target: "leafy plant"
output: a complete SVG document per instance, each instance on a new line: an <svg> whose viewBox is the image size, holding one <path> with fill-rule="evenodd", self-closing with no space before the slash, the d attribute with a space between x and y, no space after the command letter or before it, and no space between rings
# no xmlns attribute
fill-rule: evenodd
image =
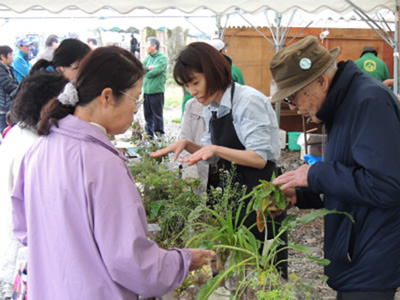
<svg viewBox="0 0 400 300"><path fill-rule="evenodd" d="M166 145L166 141L162 139L155 141L149 141L147 146L138 149L138 152L141 157L130 168L132 174L134 178L139 192L142 198L146 212L149 221L158 221L161 228L160 240L156 240L161 246L168 247L179 247L183 245L182 236L179 240L174 237L179 234L187 224L187 220L192 211L205 200L195 193L194 190L199 184L199 180L187 181L181 178L180 170L175 163L165 158L157 159L150 157L150 153Z"/></svg>
<svg viewBox="0 0 400 300"><path fill-rule="evenodd" d="M232 279L236 286L231 286L234 299L238 299L250 289L256 292L260 299L290 299L301 286L307 295L307 289L301 283L283 285L279 279L280 274L276 267L280 262L276 260L278 252L289 248L304 253L307 259L314 261L322 265L328 265L330 260L313 257L309 249L292 241L280 248L277 247L283 244L281 237L285 232L289 232L299 224L307 224L323 216L334 213L349 215L335 210L329 210L323 209L315 211L301 217L289 216L281 223L279 229L272 239L268 240L266 235L264 242L257 241L252 233L243 224L243 220L239 222L240 210L245 209L249 213L253 210L260 211L264 225L266 221L266 217L270 218L278 210L284 210L287 205L286 199L280 188L267 181L261 181L260 185L256 187L248 194L242 197L237 209L232 209L228 201L230 195L225 193L229 188L222 189L222 194L220 194L221 203L211 208L204 208L213 218L211 223L195 223L190 226L199 226L205 230L194 236L188 241L187 245L214 249L218 252L224 253L229 263L224 263L224 269L220 270L219 274L206 284L202 286L197 295L196 299L207 299L222 282ZM252 198L250 203L244 208L244 199ZM267 227L263 226L262 231ZM260 246L262 250L260 255Z"/></svg>

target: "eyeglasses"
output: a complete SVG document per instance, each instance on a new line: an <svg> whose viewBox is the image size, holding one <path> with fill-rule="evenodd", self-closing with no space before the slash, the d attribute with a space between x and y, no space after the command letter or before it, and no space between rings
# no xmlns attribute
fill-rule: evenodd
<svg viewBox="0 0 400 300"><path fill-rule="evenodd" d="M138 99L124 92L120 91L121 93L129 98L134 101L137 107L139 107L144 101L143 97L142 99Z"/></svg>
<svg viewBox="0 0 400 300"><path fill-rule="evenodd" d="M292 106L296 106L297 105L293 103L294 98L295 99L297 92L283 99L282 101L287 104Z"/></svg>

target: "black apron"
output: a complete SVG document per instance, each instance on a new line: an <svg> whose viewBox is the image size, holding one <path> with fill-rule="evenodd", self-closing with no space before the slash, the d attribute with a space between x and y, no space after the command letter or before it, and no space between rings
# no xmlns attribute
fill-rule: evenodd
<svg viewBox="0 0 400 300"><path fill-rule="evenodd" d="M235 89L235 83L232 83L231 88L231 111L226 115L221 118L217 118L216 111L212 111L212 116L209 123L209 127L212 144L238 150L245 150L244 145L240 142L233 124L232 110L233 106L233 97ZM234 179L240 186L245 185L248 193L256 186L260 183L260 179L269 181L271 179L273 172L276 172L276 165L273 161L268 161L263 169L259 169L255 168L236 164L236 173ZM247 218L244 224L249 227L256 223L256 213L254 210ZM219 162L219 166L225 170L231 171L232 162L220 158ZM260 233L256 225L250 230L258 240L264 241L265 236L264 232ZM286 217L286 213L275 218L275 231L278 232L281 221ZM277 261L287 260L288 256L287 250L279 251ZM279 263L279 268L285 278L287 278L287 262ZM268 238L272 238L274 236L271 222L267 222ZM214 187L221 186L219 180L215 178L208 183ZM250 200L248 198L241 212L241 219L245 218L245 213L247 205ZM287 233L281 237L287 243ZM239 199L232 199L232 201L236 201Z"/></svg>

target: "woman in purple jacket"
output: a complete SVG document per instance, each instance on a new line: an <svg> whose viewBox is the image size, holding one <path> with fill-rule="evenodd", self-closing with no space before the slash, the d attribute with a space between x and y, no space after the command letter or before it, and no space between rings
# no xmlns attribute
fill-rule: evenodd
<svg viewBox="0 0 400 300"><path fill-rule="evenodd" d="M137 109L137 103L142 87L143 69L141 64L132 53L117 47L107 47L94 50L82 61L75 84L69 82L58 99L51 100L42 112L42 118L38 126L38 132L42 137L28 152L23 161L13 194L14 231L18 239L28 246L29 299L105 299L138 299L138 295L145 297L161 296L179 286L191 270L207 263L216 254L212 251L196 249L175 249L163 250L147 238L147 223L144 209L124 157L118 152L108 139L107 134L122 134L131 124Z"/></svg>

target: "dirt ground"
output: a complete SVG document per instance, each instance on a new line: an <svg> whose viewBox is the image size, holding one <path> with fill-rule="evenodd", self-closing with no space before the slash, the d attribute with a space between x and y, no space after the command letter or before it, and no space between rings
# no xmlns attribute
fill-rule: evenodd
<svg viewBox="0 0 400 300"><path fill-rule="evenodd" d="M321 279L324 273L323 267L314 262L304 260L304 255L295 251L289 251L289 274L294 273L308 284L312 285L312 299L319 300L332 300L336 299L336 292L329 288L327 284ZM311 223L306 225L300 225L291 231L291 233L297 243L308 247L313 255L320 258L323 258L323 242L324 228L323 219L318 219ZM292 170L296 169L302 165L304 161L300 159L300 151L292 151L284 148L281 152L281 156L280 163L283 173ZM288 211L288 214L301 216L310 212L310 210L301 210L297 208L293 208Z"/></svg>

